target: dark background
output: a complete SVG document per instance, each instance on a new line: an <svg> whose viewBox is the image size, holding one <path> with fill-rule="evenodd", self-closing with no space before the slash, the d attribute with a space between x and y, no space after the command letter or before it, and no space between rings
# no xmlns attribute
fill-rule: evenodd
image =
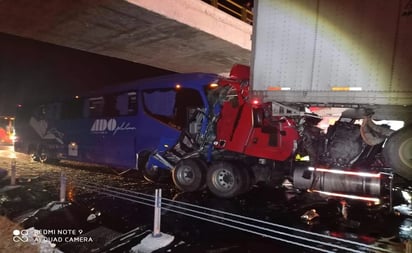
<svg viewBox="0 0 412 253"><path fill-rule="evenodd" d="M24 106L34 102L51 100L66 96L72 96L107 85L114 85L142 78L173 73L169 71L149 66L126 61L50 44L1 33L0 34L0 116L13 115L18 104Z"/></svg>

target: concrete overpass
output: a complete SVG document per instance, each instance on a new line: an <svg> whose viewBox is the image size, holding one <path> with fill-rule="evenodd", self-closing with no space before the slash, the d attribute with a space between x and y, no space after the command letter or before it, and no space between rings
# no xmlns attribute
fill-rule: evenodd
<svg viewBox="0 0 412 253"><path fill-rule="evenodd" d="M178 72L211 72L216 73L227 72L234 63L249 64L251 53L251 40L252 26L227 14L200 0L74 0L70 1L60 0L1 0L0 5L0 32L14 35L117 58Z"/></svg>

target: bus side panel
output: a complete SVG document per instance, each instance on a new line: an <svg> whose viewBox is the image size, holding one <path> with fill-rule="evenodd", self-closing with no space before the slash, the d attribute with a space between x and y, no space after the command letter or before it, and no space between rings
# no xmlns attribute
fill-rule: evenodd
<svg viewBox="0 0 412 253"><path fill-rule="evenodd" d="M41 147L48 152L51 158L63 159L115 166L119 168L134 168L136 164L136 154L145 151L154 152L158 146L162 146L161 140L178 140L181 131L186 125L189 118L189 112L207 106L207 100L205 92L205 86L217 79L215 75L176 75L170 78L158 78L142 82L143 88L138 82L129 84L124 87L117 86L112 90L100 90L95 97L77 98L61 102L37 106L34 110L19 118L22 139L18 146L20 151L29 152L31 146L33 150ZM180 88L175 87L176 83L182 84Z"/></svg>

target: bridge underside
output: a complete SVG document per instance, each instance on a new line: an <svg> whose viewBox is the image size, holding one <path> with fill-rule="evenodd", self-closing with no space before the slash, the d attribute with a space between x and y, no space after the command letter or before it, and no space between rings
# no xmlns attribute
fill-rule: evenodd
<svg viewBox="0 0 412 253"><path fill-rule="evenodd" d="M169 0L159 1L148 0L138 1L111 0L99 1L88 0L74 1L45 0L41 1L17 0L0 1L0 32L10 34L94 53L126 60L178 72L211 72L216 73L227 72L234 63L249 64L250 58L250 25L244 24L224 13L220 13L212 7L200 1L185 0L179 1L180 6L174 3L176 10L166 5L174 2ZM167 6L160 6L160 13L164 12L175 13L182 19L182 12L192 15L197 15L193 10L192 6L181 6L195 1L198 15L204 17L203 21L218 30L229 33L237 26L247 27L241 33L249 40L240 47L235 34L232 42L229 35L224 40L216 31L217 36L211 34L210 30L206 32L193 25L183 23L170 16L168 17L141 6L141 3L151 5L150 1L163 4ZM230 26L225 26L231 22ZM188 17L194 19L197 17Z"/></svg>

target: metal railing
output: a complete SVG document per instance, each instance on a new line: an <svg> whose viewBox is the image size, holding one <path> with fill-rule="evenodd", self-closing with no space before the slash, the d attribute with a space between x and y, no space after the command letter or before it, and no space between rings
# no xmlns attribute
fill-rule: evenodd
<svg viewBox="0 0 412 253"><path fill-rule="evenodd" d="M66 202L67 182L71 185L71 190L76 190L87 191L148 206L155 208L155 216L153 234L155 236L160 234L160 220L161 210L165 210L174 213L208 222L260 236L296 246L320 252L328 252L332 253L341 252L351 252L355 253L372 252L383 252L387 253L394 252L390 249L381 247L379 244L366 244L350 240L304 230L237 214L179 201L166 198L162 198L160 189L157 190L155 195L137 192L117 187L110 186L66 176L64 169L61 169L60 177L52 176L53 180L60 181L60 202L55 201L50 204L61 204L62 208ZM11 171L16 170L15 160L11 161ZM14 177L11 180L12 187L16 182ZM411 244L408 240L407 247L411 248ZM70 195L68 201L72 200Z"/></svg>
<svg viewBox="0 0 412 253"><path fill-rule="evenodd" d="M245 216L192 204L165 198L161 198L160 194L153 195L131 191L129 190L75 179L71 182L81 189L116 198L152 207L159 208L160 204L155 204L161 202L161 209L189 217L224 226L230 228L272 239L304 248L321 252L353 252L357 253L366 252L391 252L393 251L378 246L366 244L322 234L316 233L279 224L269 222ZM158 225L157 232L160 232L160 225Z"/></svg>
<svg viewBox="0 0 412 253"><path fill-rule="evenodd" d="M244 6L235 2L231 0L202 0L205 2L229 14L249 24L253 24L253 13L251 9L252 8L248 6ZM249 2L252 3L252 1Z"/></svg>

